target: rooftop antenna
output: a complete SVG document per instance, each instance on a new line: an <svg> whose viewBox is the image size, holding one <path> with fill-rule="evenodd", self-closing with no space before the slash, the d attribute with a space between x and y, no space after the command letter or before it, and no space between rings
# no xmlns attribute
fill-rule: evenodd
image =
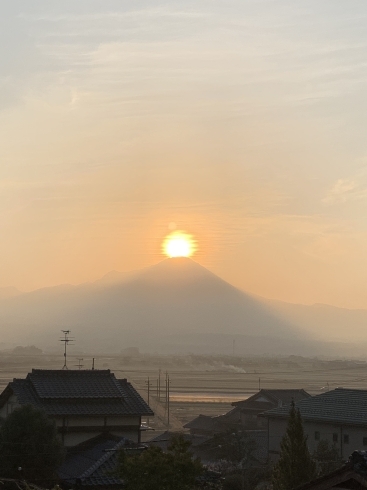
<svg viewBox="0 0 367 490"><path fill-rule="evenodd" d="M78 369L81 370L81 369L84 365L80 363L83 361L83 358L78 358Z"/></svg>
<svg viewBox="0 0 367 490"><path fill-rule="evenodd" d="M67 370L68 369L67 364L67 345L75 339L69 337L70 333L70 330L60 330L63 332L64 338L61 338L60 341L64 343L64 364L62 369L65 370Z"/></svg>

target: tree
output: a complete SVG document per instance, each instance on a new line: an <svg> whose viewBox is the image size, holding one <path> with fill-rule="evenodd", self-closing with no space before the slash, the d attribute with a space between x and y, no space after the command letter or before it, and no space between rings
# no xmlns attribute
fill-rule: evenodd
<svg viewBox="0 0 367 490"><path fill-rule="evenodd" d="M254 489L258 483L267 477L267 468L260 463L255 457L257 446L256 441L249 436L248 431L237 428L215 435L207 446L213 450L217 458L223 459L233 463L232 468L227 471L223 485L223 489L228 490L235 490L238 488L242 490Z"/></svg>
<svg viewBox="0 0 367 490"><path fill-rule="evenodd" d="M307 436L305 436L301 417L299 410L295 408L294 402L292 400L286 432L281 442L280 459L274 467L272 476L274 490L290 490L302 484L311 480L316 474L316 466L309 452L307 445Z"/></svg>
<svg viewBox="0 0 367 490"><path fill-rule="evenodd" d="M329 473L339 468L342 464L342 459L336 446L331 444L326 440L320 440L313 454L313 458L316 462L317 470L318 475L321 476Z"/></svg>
<svg viewBox="0 0 367 490"><path fill-rule="evenodd" d="M119 455L118 473L120 477L124 479L127 490L191 490L195 485L195 481L198 476L203 473L203 468L199 459L193 459L189 450L190 442L185 441L183 435L178 435L173 437L166 453L161 448L152 446L138 455L129 455L127 451L122 450Z"/></svg>
<svg viewBox="0 0 367 490"><path fill-rule="evenodd" d="M15 478L24 479L31 482L51 480L55 477L57 468L63 460L64 452L61 442L58 437L55 423L49 419L43 411L37 409L30 405L26 405L14 410L5 420L0 428L0 476L8 478Z"/></svg>
<svg viewBox="0 0 367 490"><path fill-rule="evenodd" d="M245 462L247 466L251 465L255 460L253 455L257 447L256 443L248 434L245 430L234 428L221 433L215 434L211 440L207 442L207 447L213 450L218 458L223 459L237 463Z"/></svg>

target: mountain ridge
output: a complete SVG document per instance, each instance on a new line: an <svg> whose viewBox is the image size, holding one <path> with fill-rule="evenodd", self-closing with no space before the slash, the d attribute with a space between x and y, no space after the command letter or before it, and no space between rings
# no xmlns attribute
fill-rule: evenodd
<svg viewBox="0 0 367 490"><path fill-rule="evenodd" d="M75 331L87 346L92 334L96 344L111 348L119 344L145 346L157 349L167 344L167 339L179 349L186 345L195 346L195 341L191 342L190 338L206 336L213 349L219 348L214 337L224 334L228 336L244 336L257 352L276 352L275 345L282 354L281 345L286 346L287 353L291 348L303 353L306 345L310 352L320 351L317 341L352 341L348 336L333 335L333 327L327 325L337 323L342 332L355 310L340 311L331 306L319 306L297 305L256 297L242 291L191 259L183 258L169 258L150 267L129 273L111 272L93 283L85 283L75 286L66 284L25 293L0 301L0 319L3 325L7 325L12 334L26 337L28 331L32 330L32 342L35 334L51 342L56 330L65 328ZM364 315L367 322L367 310L360 310L360 334L363 341ZM248 347L243 341L243 351ZM254 338L258 339L256 350ZM93 348L93 341L88 345Z"/></svg>

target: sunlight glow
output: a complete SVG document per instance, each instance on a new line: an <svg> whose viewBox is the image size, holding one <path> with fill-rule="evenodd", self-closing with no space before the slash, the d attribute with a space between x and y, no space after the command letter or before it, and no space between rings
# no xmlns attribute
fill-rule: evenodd
<svg viewBox="0 0 367 490"><path fill-rule="evenodd" d="M164 254L171 258L176 257L189 257L193 255L196 249L195 241L192 236L181 231L175 231L167 236L164 241L162 247Z"/></svg>

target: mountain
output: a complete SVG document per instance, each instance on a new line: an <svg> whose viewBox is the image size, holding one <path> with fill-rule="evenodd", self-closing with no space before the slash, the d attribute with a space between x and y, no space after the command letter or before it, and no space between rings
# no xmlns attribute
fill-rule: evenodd
<svg viewBox="0 0 367 490"><path fill-rule="evenodd" d="M86 284L78 286L64 285L53 288L45 288L15 297L0 301L0 321L6 330L19 341L36 343L42 346L56 344L60 329L70 329L77 338L77 344L80 348L118 352L123 348L134 345L142 349L164 352L209 352L232 353L234 339L237 352L267 353L303 353L312 341L298 329L293 327L290 322L285 321L258 300L232 286L189 258L175 258L165 260L153 266L129 275L114 272L93 284Z"/></svg>
<svg viewBox="0 0 367 490"><path fill-rule="evenodd" d="M5 299L6 299L17 296L21 294L22 294L19 290L13 287L1 287L0 290L0 300Z"/></svg>
<svg viewBox="0 0 367 490"><path fill-rule="evenodd" d="M232 354L234 348L237 355L336 355L362 357L367 348L363 331L367 320L367 310L344 310L324 305L304 306L277 302L254 297L234 287L192 260L185 258L171 258L143 270L126 273L113 271L94 283L75 286L66 284L0 299L0 329L3 342L21 345L37 345L45 349L57 349L58 339L61 329L70 329L75 337L78 350L116 353L127 347L138 347L141 351L165 353L203 353Z"/></svg>
<svg viewBox="0 0 367 490"><path fill-rule="evenodd" d="M341 308L324 304L316 304L310 305L292 304L279 301L263 300L277 316L278 314L288 322L303 330L307 331L321 340L337 340L343 342L355 342L366 341L367 310L363 309L353 309Z"/></svg>

